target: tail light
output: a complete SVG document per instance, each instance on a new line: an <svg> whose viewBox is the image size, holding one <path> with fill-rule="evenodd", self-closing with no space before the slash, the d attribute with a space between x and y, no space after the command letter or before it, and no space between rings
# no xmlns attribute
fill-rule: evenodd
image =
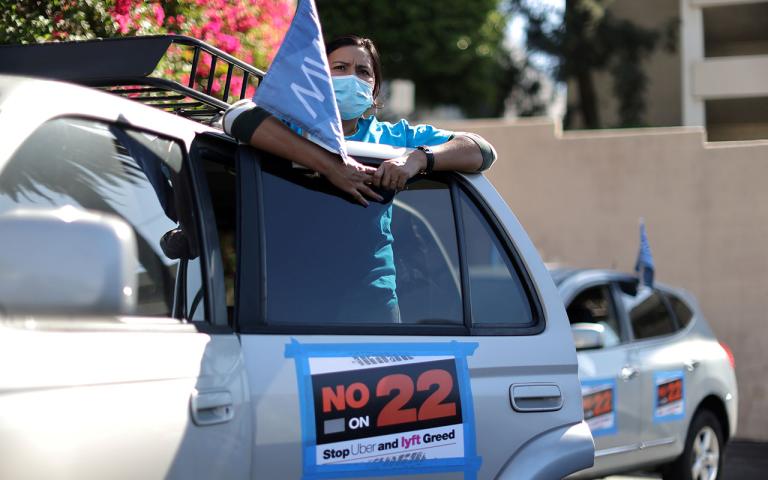
<svg viewBox="0 0 768 480"><path fill-rule="evenodd" d="M735 369L735 358L732 351L729 346L725 343L723 342L719 342L721 347L722 347L726 354L728 358L730 364L733 369Z"/></svg>

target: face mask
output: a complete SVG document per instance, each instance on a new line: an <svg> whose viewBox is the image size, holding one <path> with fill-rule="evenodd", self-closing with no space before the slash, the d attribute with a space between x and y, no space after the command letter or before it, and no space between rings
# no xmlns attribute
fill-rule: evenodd
<svg viewBox="0 0 768 480"><path fill-rule="evenodd" d="M373 100L372 94L373 88L371 84L362 80L354 75L347 75L343 76L331 76L337 103L342 120L349 120L361 117L364 112L372 106Z"/></svg>

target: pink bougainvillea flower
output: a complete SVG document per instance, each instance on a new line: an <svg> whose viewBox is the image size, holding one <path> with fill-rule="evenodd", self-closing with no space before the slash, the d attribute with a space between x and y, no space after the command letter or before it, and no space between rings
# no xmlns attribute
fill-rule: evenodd
<svg viewBox="0 0 768 480"><path fill-rule="evenodd" d="M291 21L297 0L110 0L109 12L113 21L111 28L113 32L124 35L140 35L174 33L188 35L202 40L248 63L263 69L271 62L281 43ZM192 53L185 47L176 52L168 52L159 72L169 78L176 78L187 84L189 80L189 69ZM211 59L204 54L195 79L196 89L206 89ZM234 76L231 87L232 94L238 96L243 81ZM221 81L213 82L213 92L219 93L223 88ZM78 4L76 0L64 0L64 4L71 1L76 9ZM248 85L248 95L254 94L254 88ZM58 32L55 38L62 38Z"/></svg>
<svg viewBox="0 0 768 480"><path fill-rule="evenodd" d="M162 26L165 18L165 12L163 8L159 3L156 3L152 5L154 15L158 26Z"/></svg>

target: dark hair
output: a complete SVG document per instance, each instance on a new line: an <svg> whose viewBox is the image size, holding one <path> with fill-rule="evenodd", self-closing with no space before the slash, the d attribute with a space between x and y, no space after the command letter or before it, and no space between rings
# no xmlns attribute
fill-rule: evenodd
<svg viewBox="0 0 768 480"><path fill-rule="evenodd" d="M372 40L368 38L360 37L356 35L343 35L336 38L326 44L326 55L330 55L334 51L342 47L349 46L355 46L364 48L367 51L371 58L373 68L374 82L373 95L374 101L378 96L382 80L380 56Z"/></svg>

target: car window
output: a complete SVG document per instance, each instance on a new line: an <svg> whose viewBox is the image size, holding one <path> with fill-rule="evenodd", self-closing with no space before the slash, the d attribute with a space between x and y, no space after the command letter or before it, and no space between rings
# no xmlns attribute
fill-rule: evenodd
<svg viewBox="0 0 768 480"><path fill-rule="evenodd" d="M497 234L473 201L462 190L461 199L462 220L464 228L465 248L470 285L472 320L473 325L490 325L519 327L532 325L534 320L532 306L526 291L522 277L500 240Z"/></svg>
<svg viewBox="0 0 768 480"><path fill-rule="evenodd" d="M184 154L178 143L154 135L106 123L83 119L61 118L44 123L16 151L0 175L0 214L16 208L53 208L69 205L119 216L134 228L138 246L138 280L137 315L172 316L175 298L185 300L182 315L201 320L205 313L201 284L200 264L198 258L182 263L177 257L182 248L196 257L197 239L191 214L187 206L182 170ZM184 295L175 295L176 276L180 270L186 270Z"/></svg>
<svg viewBox="0 0 768 480"><path fill-rule="evenodd" d="M674 313L680 329L685 328L690 322L693 316L693 312L682 299L673 294L666 293L666 296Z"/></svg>
<svg viewBox="0 0 768 480"><path fill-rule="evenodd" d="M635 295L628 294L626 289L622 288L622 297L624 308L627 310L633 334L636 339L644 339L673 333L675 329L675 324L660 293L645 286L639 286Z"/></svg>
<svg viewBox="0 0 768 480"><path fill-rule="evenodd" d="M288 163L273 158L262 163L262 188L266 293L266 325L463 325L457 240L450 191L446 183L423 179L410 184L408 188L384 203L372 202L365 208L344 198L322 178L297 169L281 168ZM252 294L241 291L240 296Z"/></svg>
<svg viewBox="0 0 768 480"><path fill-rule="evenodd" d="M567 308L567 313L571 324L578 323L590 323L602 325L605 336L605 347L615 346L621 343L621 329L616 310L612 297L609 285L602 284L588 288L579 293L570 303Z"/></svg>

